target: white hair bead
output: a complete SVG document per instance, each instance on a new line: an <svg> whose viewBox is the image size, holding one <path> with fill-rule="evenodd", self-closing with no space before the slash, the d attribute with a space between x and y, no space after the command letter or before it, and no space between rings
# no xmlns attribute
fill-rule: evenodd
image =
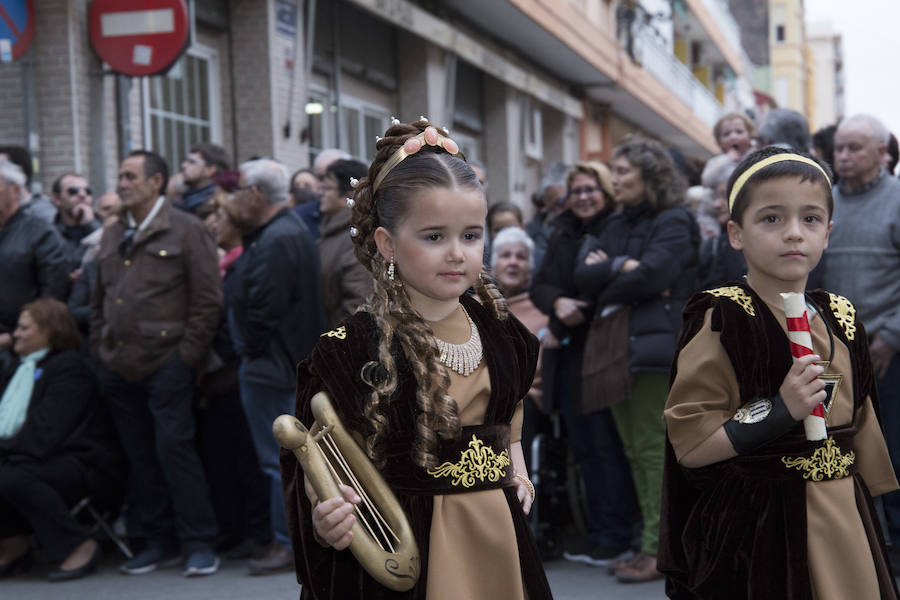
<svg viewBox="0 0 900 600"><path fill-rule="evenodd" d="M350 236L354 238L358 236L359 232L357 228L351 226L349 230Z"/></svg>
<svg viewBox="0 0 900 600"><path fill-rule="evenodd" d="M346 204L348 208L353 208L355 202L352 197L347 197L346 200Z"/></svg>
<svg viewBox="0 0 900 600"><path fill-rule="evenodd" d="M350 186L355 189L357 186L359 182L359 180L357 178L353 177L351 177L349 181L350 182Z"/></svg>
<svg viewBox="0 0 900 600"><path fill-rule="evenodd" d="M419 120L422 121L428 121L427 117L420 115Z"/></svg>
<svg viewBox="0 0 900 600"><path fill-rule="evenodd" d="M394 126L398 125L401 123L399 119L395 117L392 116L391 119L391 125Z"/></svg>

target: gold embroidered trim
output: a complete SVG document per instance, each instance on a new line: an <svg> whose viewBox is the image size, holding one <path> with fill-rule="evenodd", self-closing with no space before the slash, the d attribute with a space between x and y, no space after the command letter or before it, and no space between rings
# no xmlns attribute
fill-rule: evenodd
<svg viewBox="0 0 900 600"><path fill-rule="evenodd" d="M340 326L340 327L322 334L320 337L333 337L342 340L346 339L347 335L345 326Z"/></svg>
<svg viewBox="0 0 900 600"><path fill-rule="evenodd" d="M717 297L725 297L730 299L737 303L751 316L755 316L755 311L753 305L752 298L741 288L737 286L730 286L707 290L704 292Z"/></svg>
<svg viewBox="0 0 900 600"><path fill-rule="evenodd" d="M809 458L801 457L792 458L786 456L781 459L787 468L793 468L805 472L802 478L814 481L821 481L825 479L840 479L850 475L849 467L855 463L855 452L842 453L839 447L835 444L833 437L829 437Z"/></svg>
<svg viewBox="0 0 900 600"><path fill-rule="evenodd" d="M848 340L854 340L856 330L855 321L856 309L848 299L837 294L829 293L830 299L830 307L839 323L843 328L846 336Z"/></svg>
<svg viewBox="0 0 900 600"><path fill-rule="evenodd" d="M493 448L487 446L473 434L472 439L468 444L468 449L462 451L460 460L456 463L446 462L436 467L428 469L427 473L435 478L446 477L453 477L451 484L455 486L471 487L475 484L475 480L497 482L505 475L505 467L510 465L509 450L505 449L499 455L494 452Z"/></svg>

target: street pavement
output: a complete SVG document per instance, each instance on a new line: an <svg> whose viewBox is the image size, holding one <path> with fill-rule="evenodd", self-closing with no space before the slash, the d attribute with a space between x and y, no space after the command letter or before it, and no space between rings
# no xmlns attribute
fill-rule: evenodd
<svg viewBox="0 0 900 600"><path fill-rule="evenodd" d="M116 570L121 558L108 553L97 574L78 581L53 584L46 582L46 574L50 568L33 569L30 573L0 582L0 597L4 600L214 600L237 599L268 600L296 600L299 595L299 587L292 573L259 577L248 576L244 560L226 563L217 575L187 579L182 576L180 570L163 570L140 576L123 576ZM659 581L643 584L618 585L613 577L605 574L605 570L559 560L547 563L546 568L555 600L600 600L613 599L636 600L659 600L665 598L663 582Z"/></svg>

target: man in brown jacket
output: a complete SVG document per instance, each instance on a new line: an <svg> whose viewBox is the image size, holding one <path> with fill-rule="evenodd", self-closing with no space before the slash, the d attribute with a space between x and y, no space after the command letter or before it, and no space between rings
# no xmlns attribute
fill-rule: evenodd
<svg viewBox="0 0 900 600"><path fill-rule="evenodd" d="M168 171L165 161L155 153L135 150L120 165L117 190L124 210L119 220L104 231L97 259L98 266L91 302L91 349L100 360L99 380L130 463L133 497L148 546L120 568L124 573L141 574L179 559L179 539L186 557L185 576L213 574L220 563L210 547L218 531L203 470L194 446L193 392L196 370L202 366L220 318L222 295L215 244L200 220L174 208L160 195L167 187Z"/></svg>

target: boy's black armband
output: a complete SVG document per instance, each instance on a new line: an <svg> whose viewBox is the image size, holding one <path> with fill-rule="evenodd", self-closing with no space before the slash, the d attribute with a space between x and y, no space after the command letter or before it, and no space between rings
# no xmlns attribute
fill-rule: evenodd
<svg viewBox="0 0 900 600"><path fill-rule="evenodd" d="M760 399L747 404L740 408L731 419L724 424L724 429L735 450L741 455L749 453L761 446L780 437L792 429L797 423L789 412L780 394L772 398Z"/></svg>

